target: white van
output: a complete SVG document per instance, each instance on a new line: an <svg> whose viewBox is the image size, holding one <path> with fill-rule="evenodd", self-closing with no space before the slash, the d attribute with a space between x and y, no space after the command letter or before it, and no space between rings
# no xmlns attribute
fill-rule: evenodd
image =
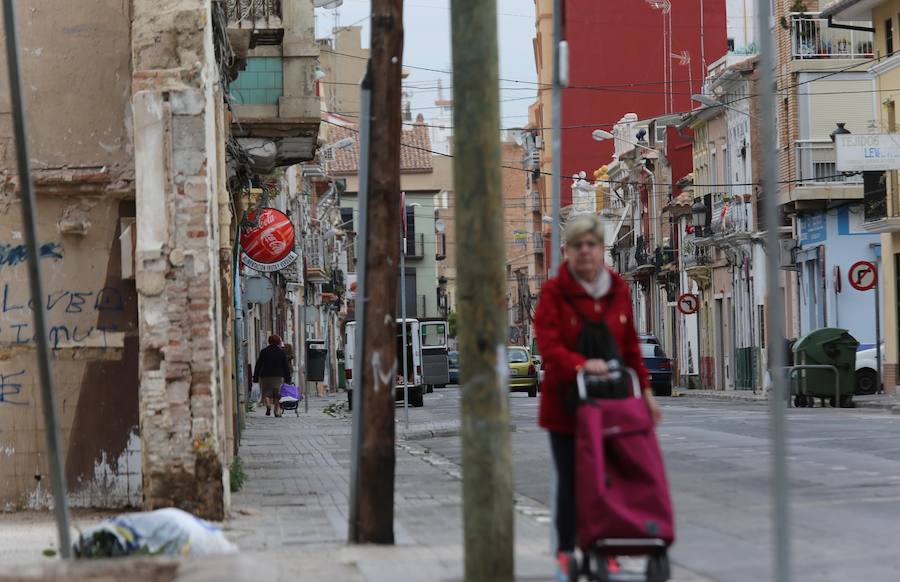
<svg viewBox="0 0 900 582"><path fill-rule="evenodd" d="M424 394L425 390L422 374L422 351L419 320L414 319L406 319L407 359L407 367L406 374L398 373L395 379L395 401L404 401L404 379L409 382L409 404L414 407L420 407L424 405ZM352 392L354 388L354 372L356 341L356 321L346 323L345 336L345 361L348 392L348 401L352 408ZM402 357L403 329L399 320L396 327L397 370L401 370L403 362Z"/></svg>

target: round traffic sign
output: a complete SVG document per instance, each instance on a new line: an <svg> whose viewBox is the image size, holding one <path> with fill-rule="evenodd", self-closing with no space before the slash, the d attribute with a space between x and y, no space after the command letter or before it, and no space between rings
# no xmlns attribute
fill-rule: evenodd
<svg viewBox="0 0 900 582"><path fill-rule="evenodd" d="M677 302L677 308L682 314L686 315L695 314L699 309L700 302L699 298L696 294L686 293L678 297Z"/></svg>
<svg viewBox="0 0 900 582"><path fill-rule="evenodd" d="M858 261L852 265L848 272L848 276L850 284L853 288L859 291L865 291L873 289L877 285L878 279L877 267L872 263L868 261Z"/></svg>

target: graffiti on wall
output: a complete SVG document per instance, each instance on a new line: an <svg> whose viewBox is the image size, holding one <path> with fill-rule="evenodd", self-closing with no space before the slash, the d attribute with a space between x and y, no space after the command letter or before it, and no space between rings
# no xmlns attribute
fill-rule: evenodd
<svg viewBox="0 0 900 582"><path fill-rule="evenodd" d="M23 369L16 372L10 373L4 373L0 372L0 404L24 405L29 403L21 399L22 386L20 378L26 374L26 370Z"/></svg>
<svg viewBox="0 0 900 582"><path fill-rule="evenodd" d="M28 257L27 248L23 245L0 244L0 268L5 267L13 267L26 261ZM38 254L41 259L51 259L58 260L63 259L62 248L60 244L56 242L50 242L42 245L38 250Z"/></svg>

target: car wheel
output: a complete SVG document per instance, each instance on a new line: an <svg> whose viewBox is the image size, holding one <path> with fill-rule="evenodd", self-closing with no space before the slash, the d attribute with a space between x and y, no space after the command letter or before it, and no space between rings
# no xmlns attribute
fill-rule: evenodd
<svg viewBox="0 0 900 582"><path fill-rule="evenodd" d="M656 387L653 389L655 396L661 396L670 397L672 394L672 385L661 387Z"/></svg>
<svg viewBox="0 0 900 582"><path fill-rule="evenodd" d="M427 394L433 393L434 389L434 386L432 385L428 385L426 391Z"/></svg>
<svg viewBox="0 0 900 582"><path fill-rule="evenodd" d="M869 395L877 393L877 375L874 369L867 368L856 371L856 384L854 393L857 395Z"/></svg>
<svg viewBox="0 0 900 582"><path fill-rule="evenodd" d="M537 385L534 385L528 388L528 396L533 398L537 396L538 390Z"/></svg>
<svg viewBox="0 0 900 582"><path fill-rule="evenodd" d="M416 407L424 407L424 402L423 393L421 389L417 390L410 394L410 402L411 406Z"/></svg>

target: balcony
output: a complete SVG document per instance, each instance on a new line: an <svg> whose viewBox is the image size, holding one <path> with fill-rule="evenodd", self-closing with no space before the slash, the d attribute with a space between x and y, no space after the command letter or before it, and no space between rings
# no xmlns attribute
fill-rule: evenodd
<svg viewBox="0 0 900 582"><path fill-rule="evenodd" d="M545 246L545 240L542 233L538 232L532 233L533 241L533 250L535 254L543 255Z"/></svg>
<svg viewBox="0 0 900 582"><path fill-rule="evenodd" d="M819 13L790 13L792 56L794 60L834 59L870 59L874 57L873 40L875 35L871 32L829 27L827 19L819 18ZM844 24L862 27L872 27L870 22L849 22Z"/></svg>
<svg viewBox="0 0 900 582"><path fill-rule="evenodd" d="M235 77L229 87L229 97L234 115L232 119L232 132L246 155L254 172L267 175L276 168L314 160L319 128L320 104L316 89L316 70L318 63L318 46L308 32L314 25L313 6L308 0L227 0L226 5L229 37L235 53Z"/></svg>
<svg viewBox="0 0 900 582"><path fill-rule="evenodd" d="M405 258L410 259L418 260L424 258L425 254L424 248L425 246L424 234L414 234L406 239ZM401 244L401 251L404 250Z"/></svg>
<svg viewBox="0 0 900 582"><path fill-rule="evenodd" d="M532 212L539 213L542 211L542 203L540 193L537 191L533 191L531 194L531 208Z"/></svg>
<svg viewBox="0 0 900 582"><path fill-rule="evenodd" d="M748 234L753 231L752 203L748 197L730 195L726 193L715 193L712 197L712 213L710 223L710 229L713 235L729 236L739 234Z"/></svg>
<svg viewBox="0 0 900 582"><path fill-rule="evenodd" d="M228 20L228 36L237 59L245 59L249 50L261 45L281 45L284 35L284 28L282 20L282 0L228 0L224 3Z"/></svg>
<svg viewBox="0 0 900 582"><path fill-rule="evenodd" d="M797 177L800 185L814 185L832 183L849 183L862 184L862 175L844 175L836 170L836 153L834 145L830 140L798 140L795 144L795 148L797 164Z"/></svg>

